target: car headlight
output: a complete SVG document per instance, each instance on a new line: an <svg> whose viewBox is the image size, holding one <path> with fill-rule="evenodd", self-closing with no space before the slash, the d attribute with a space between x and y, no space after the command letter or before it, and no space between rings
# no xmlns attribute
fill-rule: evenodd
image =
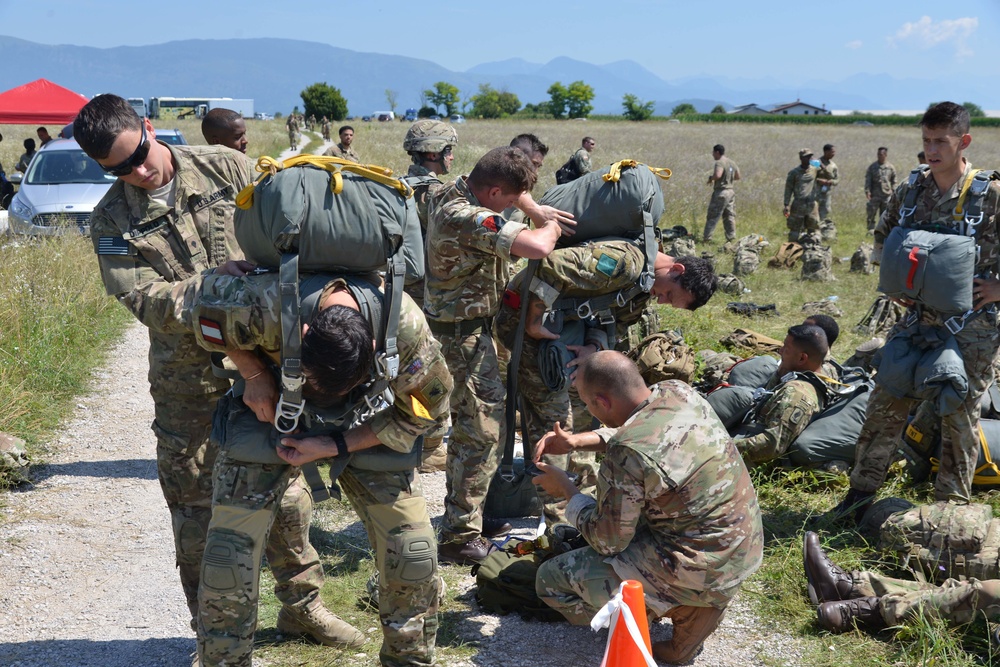
<svg viewBox="0 0 1000 667"><path fill-rule="evenodd" d="M32 208L20 198L15 196L11 203L9 211L12 215L28 220L30 220L32 216Z"/></svg>

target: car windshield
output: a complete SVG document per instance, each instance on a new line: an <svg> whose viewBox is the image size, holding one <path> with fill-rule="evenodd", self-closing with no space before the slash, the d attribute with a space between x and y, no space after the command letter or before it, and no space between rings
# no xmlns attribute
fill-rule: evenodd
<svg viewBox="0 0 1000 667"><path fill-rule="evenodd" d="M105 173L97 163L86 155L80 148L73 150L43 151L35 156L22 183L32 185L47 185L77 183L108 183L114 181L115 177Z"/></svg>
<svg viewBox="0 0 1000 667"><path fill-rule="evenodd" d="M170 133L158 132L156 136L157 140L167 144L176 145L185 145L186 141L181 133Z"/></svg>

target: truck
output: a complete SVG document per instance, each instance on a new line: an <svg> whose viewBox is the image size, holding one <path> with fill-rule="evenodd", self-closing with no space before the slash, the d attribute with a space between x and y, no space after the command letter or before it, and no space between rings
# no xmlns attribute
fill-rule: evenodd
<svg viewBox="0 0 1000 667"><path fill-rule="evenodd" d="M254 118L254 105L252 99L217 98L205 98L151 97L149 103L149 117L155 119L185 118L190 117L201 118L214 108L226 108L238 112L245 118Z"/></svg>
<svg viewBox="0 0 1000 667"><path fill-rule="evenodd" d="M140 97L131 97L126 100L140 118L145 118L147 115L147 107L144 98Z"/></svg>

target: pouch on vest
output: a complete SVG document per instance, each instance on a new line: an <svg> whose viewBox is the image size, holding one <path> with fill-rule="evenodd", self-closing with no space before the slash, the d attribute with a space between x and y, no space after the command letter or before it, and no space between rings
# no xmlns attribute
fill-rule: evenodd
<svg viewBox="0 0 1000 667"><path fill-rule="evenodd" d="M883 245L878 290L891 297L912 300L945 315L954 315L970 311L973 305L972 289L976 263L977 245L974 237L898 226L893 228Z"/></svg>

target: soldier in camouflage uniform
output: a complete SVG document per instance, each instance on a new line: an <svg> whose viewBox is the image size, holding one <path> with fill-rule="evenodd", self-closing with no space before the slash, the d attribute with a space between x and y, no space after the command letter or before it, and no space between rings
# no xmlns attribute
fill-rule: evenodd
<svg viewBox="0 0 1000 667"><path fill-rule="evenodd" d="M572 159L576 170L579 176L583 176L593 170L591 155L597 145L595 141L591 136L583 137L581 146L574 154Z"/></svg>
<svg viewBox="0 0 1000 667"><path fill-rule="evenodd" d="M532 280L523 345L518 371L518 391L522 398L521 410L526 422L528 446L537 442L557 423L571 431L590 431L591 416L583 409L573 410L579 402L572 399L573 390L552 391L544 381L539 364L539 348L546 340L558 337L542 325L542 316L560 299L587 299L626 291L635 286L645 267L645 254L640 244L625 240L597 240L578 246L557 249L540 263ZM608 328L588 318L583 346L570 345L569 349L579 360L598 350L613 349L619 337L624 337L628 327L642 316L646 303L655 302L693 311L706 303L714 292L717 281L707 261L693 256L673 258L659 252L654 268L655 281L650 292L641 292L621 305L614 304L610 312L615 322ZM495 328L500 340L508 348L513 346L520 315L520 301L525 270L509 282ZM577 451L571 463L564 457L546 457L546 462L577 474L583 486L594 479L595 462L592 456ZM565 520L562 504L542 493L546 517L550 525ZM567 323L580 319L576 310L562 312Z"/></svg>
<svg viewBox="0 0 1000 667"><path fill-rule="evenodd" d="M297 115L293 113L287 118L286 125L288 132L290 148L293 151L297 150L299 142L301 125Z"/></svg>
<svg viewBox="0 0 1000 667"><path fill-rule="evenodd" d="M998 268L1000 184L992 180L982 202L983 219L975 235L978 246L973 292L975 312L954 336L962 356L969 387L963 403L955 412L941 417L943 446L940 466L935 483L935 499L966 503L970 501L971 487L978 454L979 404L981 396L994 379L993 364L999 343L995 302L1000 301L1000 283L994 277ZM963 185L971 176L972 166L962 154L971 142L969 115L963 107L948 101L929 108L921 120L924 147L931 165L920 172L913 187L919 188L912 219L915 224L956 228L955 212ZM854 512L856 520L884 481L887 470L896 457L897 445L914 400L894 397L877 384L869 400L865 423L859 438L849 493L830 513L831 518L843 518ZM875 231L875 254L880 257L885 239L900 222L900 208L911 186L907 180L895 191ZM923 325L944 327L946 316L926 306L910 304L908 313L888 334L889 340L906 329L910 314Z"/></svg>
<svg viewBox="0 0 1000 667"><path fill-rule="evenodd" d="M539 455L582 449L606 452L600 467L596 498L580 493L561 469L539 462L544 474L534 479L552 495L569 497L566 514L590 546L549 559L537 570L536 593L575 625L587 625L625 579L642 583L647 607L655 618L666 616L674 620L673 640L652 645L655 658L673 664L686 663L719 623L728 604L741 585L762 563L763 533L759 505L746 467L712 408L691 387L678 381L667 381L648 389L634 364L620 353L604 350L585 359L577 372L580 394L591 413L610 428L564 437L549 436L540 444Z"/></svg>
<svg viewBox="0 0 1000 667"><path fill-rule="evenodd" d="M897 174L893 165L887 161L888 148L880 146L877 150L877 160L870 165L865 174L864 189L867 202L866 210L867 214L867 228L869 232L874 231L879 220L884 211L890 206L890 200L896 188Z"/></svg>
<svg viewBox="0 0 1000 667"><path fill-rule="evenodd" d="M338 131L340 142L328 148L324 153L325 156L332 156L359 163L361 162L359 155L353 150L352 146L354 135L354 128L346 125L341 127Z"/></svg>
<svg viewBox="0 0 1000 667"><path fill-rule="evenodd" d="M221 145L245 154L248 146L245 120L238 112L228 109L218 107L209 111L202 120L201 129L204 137L208 145Z"/></svg>
<svg viewBox="0 0 1000 667"><path fill-rule="evenodd" d="M295 436L282 439L277 454L291 465L240 462L239 442L232 443L216 463L213 513L202 576L199 651L203 667L250 667L255 627L261 542L298 467L322 459L333 459L381 445L398 452L411 451L415 441L446 412L452 381L439 348L416 305L404 294L398 327L399 375L388 383L394 397L392 405L339 434L307 437ZM350 462L337 480L364 524L375 553L379 577L379 614L384 636L379 663L386 667L429 667L433 661L440 591L433 530L415 471L387 472L357 468ZM266 360L279 360L282 342L279 276L272 274L238 277L207 274L174 288L172 302L176 304L169 327L194 329L199 345L213 351L254 350ZM310 328L303 328L302 365L308 383L303 395L308 405L330 405L373 376L372 324L358 313L358 302L344 279L331 276L320 294ZM342 646L357 648L365 643L364 635L342 621ZM204 334L205 322L218 328L214 336ZM345 367L343 359L357 359L357 367ZM260 428L270 432L271 424L261 423Z"/></svg>
<svg viewBox="0 0 1000 667"><path fill-rule="evenodd" d="M552 251L562 229L554 220L533 230L521 224L507 222L499 214L533 186L537 177L529 159L518 149L506 147L494 149L481 158L469 176L460 178L436 190L428 200L427 269L424 310L431 329L440 342L456 385L451 400L453 431L448 444L447 494L439 548L440 559L457 562L479 561L486 556L488 546L483 538L482 508L488 486L499 463L499 444L503 439L500 426L504 405L505 389L500 377L496 348L492 336L492 320L499 308L501 295L509 277L509 263L518 257L538 260Z"/></svg>
<svg viewBox="0 0 1000 667"><path fill-rule="evenodd" d="M331 124L329 120L326 116L323 116L321 123L321 134L324 141L331 141Z"/></svg>
<svg viewBox="0 0 1000 667"><path fill-rule="evenodd" d="M779 367L763 387L770 395L752 411L745 422L739 426L734 435L736 447L748 463L759 464L781 457L823 406L824 398L818 391L816 385L824 381L815 375L820 371L829 350L825 333L818 326L802 324L790 328L781 348Z"/></svg>
<svg viewBox="0 0 1000 667"><path fill-rule="evenodd" d="M815 185L818 169L810 163L814 152L808 149L801 149L798 154L800 159L800 165L789 171L787 175L783 199L784 203L783 213L787 220L786 224L789 231L788 241L798 241L801 234L821 228L815 197Z"/></svg>
<svg viewBox="0 0 1000 667"><path fill-rule="evenodd" d="M818 214L821 221L829 220L832 210L832 199L833 189L839 184L839 170L833 159L836 153L834 144L825 144L823 148L823 154L820 160L820 165L816 178L816 199L818 206Z"/></svg>
<svg viewBox="0 0 1000 667"><path fill-rule="evenodd" d="M727 241L735 240L736 236L735 223L736 219L734 206L735 196L733 188L733 182L741 178L738 166L725 155L725 148L722 144L718 144L713 147L712 155L715 160L712 173L708 178L708 183L713 186L713 193L709 204L703 236L703 242L708 243L721 216L723 221L725 236Z"/></svg>
<svg viewBox="0 0 1000 667"><path fill-rule="evenodd" d="M177 565L194 626L197 618L200 569L211 512L212 472L218 449L209 439L216 402L229 388L229 382L213 376L209 354L198 347L191 333L164 329L173 287L227 261L243 258L234 238L232 225L235 195L253 179L253 163L240 153L223 147L169 146L157 143L151 122L139 118L124 99L113 95L100 95L83 107L74 124L74 134L83 149L111 174L119 177L91 215L91 233L106 289L149 328L150 391L154 402L158 476L172 519ZM313 502L300 476L296 476L268 540L267 556L276 580L276 593L288 615L316 620L309 633L322 641L332 636L327 620L334 619L317 597L324 578L318 555L307 539ZM232 358L241 364L251 392L274 393L274 382L254 354L236 352Z"/></svg>

